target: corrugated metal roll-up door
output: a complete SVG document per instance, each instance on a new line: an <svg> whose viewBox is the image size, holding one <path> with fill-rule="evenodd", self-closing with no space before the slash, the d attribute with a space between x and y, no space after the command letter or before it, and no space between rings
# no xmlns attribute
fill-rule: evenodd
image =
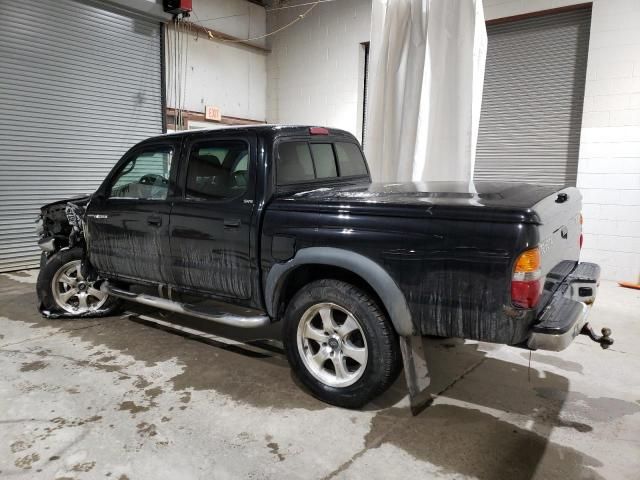
<svg viewBox="0 0 640 480"><path fill-rule="evenodd" d="M0 18L0 224L0 272L36 266L39 260L34 224L40 206L48 202L92 192L124 152L139 140L162 132L162 91L160 22L102 6L97 3L82 3L72 0L25 0L18 2L3 2Z"/></svg>
<svg viewBox="0 0 640 480"><path fill-rule="evenodd" d="M488 47L484 88L474 176L476 180L524 181L543 184L575 185L576 181L591 14L591 7L487 26Z"/></svg>

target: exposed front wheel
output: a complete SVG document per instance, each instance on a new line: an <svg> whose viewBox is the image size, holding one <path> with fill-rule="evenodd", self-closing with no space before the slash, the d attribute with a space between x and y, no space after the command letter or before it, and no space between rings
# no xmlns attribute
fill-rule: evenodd
<svg viewBox="0 0 640 480"><path fill-rule="evenodd" d="M115 312L121 303L118 299L109 296L94 286L94 282L86 280L82 274L81 268L82 254L82 248L74 248L57 252L42 263L37 282L37 292L43 313L48 312L50 316L76 316L80 317L93 316L104 316Z"/></svg>
<svg viewBox="0 0 640 480"><path fill-rule="evenodd" d="M342 281L327 279L313 282L303 287L293 298L287 307L284 322L284 336L286 353L296 375L304 385L308 387L315 396L328 403L348 408L360 407L387 389L397 376L401 363L397 337L391 324L373 298L359 288Z"/></svg>

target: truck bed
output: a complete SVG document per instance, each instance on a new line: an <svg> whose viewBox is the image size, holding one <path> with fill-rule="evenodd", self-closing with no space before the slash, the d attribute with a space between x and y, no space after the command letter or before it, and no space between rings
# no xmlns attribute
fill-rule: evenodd
<svg viewBox="0 0 640 480"><path fill-rule="evenodd" d="M561 282L575 267L579 258L580 214L581 195L577 189L514 183L477 183L472 188L467 184L444 182L424 183L368 183L301 189L281 194L268 206L265 227L268 236L276 233L270 226L288 223L279 233L296 237L297 246L318 245L348 249L372 259L385 267L406 296L415 331L424 334L466 338L506 344L520 344L526 340L531 328ZM542 252L542 272L545 288L536 309L515 308L511 302L510 284L515 260L521 252L539 245Z"/></svg>

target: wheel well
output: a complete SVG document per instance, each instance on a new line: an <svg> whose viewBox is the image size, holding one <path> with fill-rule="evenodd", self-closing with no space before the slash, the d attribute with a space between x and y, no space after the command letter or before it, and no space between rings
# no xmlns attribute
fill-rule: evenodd
<svg viewBox="0 0 640 480"><path fill-rule="evenodd" d="M277 313L277 320L281 319L284 314L285 309L289 302L300 289L307 284L314 281L324 279L333 279L343 281L351 284L362 290L374 299L385 315L389 318L388 312L384 304L376 292L363 278L349 270L343 268L330 265L316 264L305 264L297 268L287 275L285 281L280 290L278 298Z"/></svg>

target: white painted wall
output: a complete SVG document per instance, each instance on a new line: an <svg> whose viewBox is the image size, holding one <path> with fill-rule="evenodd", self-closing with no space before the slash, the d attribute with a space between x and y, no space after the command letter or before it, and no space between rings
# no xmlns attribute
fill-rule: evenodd
<svg viewBox="0 0 640 480"><path fill-rule="evenodd" d="M267 120L274 123L315 124L345 129L360 138L361 122L361 87L364 57L361 42L369 41L370 33L371 0L339 0L317 5L309 15L291 27L272 37L270 43L272 51L268 59L268 97ZM307 10L309 6L279 10L268 14L269 32L288 23Z"/></svg>
<svg viewBox="0 0 640 480"><path fill-rule="evenodd" d="M183 108L190 111L203 112L205 105L213 105L220 108L222 115L264 121L266 117L267 61L267 54L241 45L210 40L202 34L189 36L185 97ZM212 29L244 39L262 35L266 30L266 14L264 8L244 0L194 0L191 20ZM167 93L167 107L176 107L175 96L169 86ZM167 61L167 80L171 78L171 62ZM167 59L171 59L168 50L171 46L167 44ZM264 45L264 40L255 43Z"/></svg>

